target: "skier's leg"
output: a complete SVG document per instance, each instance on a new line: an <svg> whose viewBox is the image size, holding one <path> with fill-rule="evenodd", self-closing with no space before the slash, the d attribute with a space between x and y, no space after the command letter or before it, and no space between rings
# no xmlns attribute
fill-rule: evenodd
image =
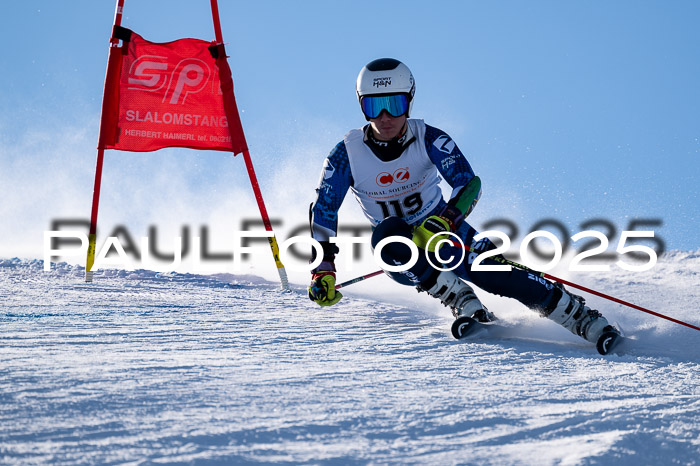
<svg viewBox="0 0 700 466"><path fill-rule="evenodd" d="M482 321L492 320L492 315L479 300L471 287L453 272L449 271L441 271L432 267L426 258L424 250L420 250L419 256L415 265L403 272L384 272L400 284L416 286L419 291L425 291L432 296L437 298L445 305L451 308L455 317L462 315L471 316ZM375 228L372 237L373 250L382 239L392 236L399 236L412 239L412 227L399 217L388 217ZM381 253L382 260L387 264L400 265L407 264L411 259L411 251L409 247L399 242L391 242L382 248Z"/></svg>
<svg viewBox="0 0 700 466"><path fill-rule="evenodd" d="M480 271L472 270L472 265L479 254L489 250L495 249L495 245L486 238L476 242L472 239L476 232L471 226L464 222L457 232L466 245L470 246L471 251L464 253L464 249L460 246L445 246L438 252L442 259L453 258L453 260L445 264L446 268L458 265L454 270L457 275L484 290L490 293L515 299L530 308L539 309L549 302L554 288L554 284L532 273L512 267L507 271ZM490 259L484 259L481 264L488 266L502 264Z"/></svg>
<svg viewBox="0 0 700 466"><path fill-rule="evenodd" d="M607 320L600 312L585 305L585 301L581 296L575 295L565 289L563 285L556 283L551 297L547 305L539 311L546 317L561 325L568 330L597 345L603 334L611 332L619 334L618 330L610 324Z"/></svg>
<svg viewBox="0 0 700 466"><path fill-rule="evenodd" d="M472 241L476 231L465 222L458 231L466 244L477 251L470 254L455 271L460 276L488 292L515 299L574 333L595 344L605 332L617 332L599 312L586 306L583 298L569 292L560 283L553 283L533 273L514 268L509 271L474 271L471 265L477 254L495 247L488 239L477 242ZM448 257L459 252L458 248L448 249L440 253ZM501 265L487 258L483 263L489 265Z"/></svg>

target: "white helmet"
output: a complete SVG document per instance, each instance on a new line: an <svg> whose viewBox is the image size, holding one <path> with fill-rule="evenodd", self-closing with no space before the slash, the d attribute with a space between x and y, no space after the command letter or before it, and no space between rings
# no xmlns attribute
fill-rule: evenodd
<svg viewBox="0 0 700 466"><path fill-rule="evenodd" d="M415 84L413 76L409 68L404 64L398 60L391 58L380 58L369 63L363 67L358 76L356 84L356 88L358 99L362 107L363 97L367 96L390 95L405 95L407 101L408 107L405 113L408 117L412 106L412 102L415 91ZM368 120L369 118L363 106L363 112Z"/></svg>

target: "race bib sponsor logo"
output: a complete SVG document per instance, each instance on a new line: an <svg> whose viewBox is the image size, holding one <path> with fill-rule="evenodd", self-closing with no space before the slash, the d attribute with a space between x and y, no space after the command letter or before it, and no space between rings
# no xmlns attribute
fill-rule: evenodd
<svg viewBox="0 0 700 466"><path fill-rule="evenodd" d="M394 173L394 180L399 183L402 183L407 182L410 176L408 169L408 167L404 168L401 168L397 169Z"/></svg>
<svg viewBox="0 0 700 466"><path fill-rule="evenodd" d="M409 180L410 176L409 172L408 167L396 169L393 174L386 172L382 172L377 175L376 181L378 186L382 187L386 187L390 185L395 182L398 183L404 183Z"/></svg>

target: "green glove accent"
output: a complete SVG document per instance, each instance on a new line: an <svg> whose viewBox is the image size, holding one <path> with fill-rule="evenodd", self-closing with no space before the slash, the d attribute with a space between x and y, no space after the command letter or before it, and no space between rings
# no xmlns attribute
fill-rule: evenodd
<svg viewBox="0 0 700 466"><path fill-rule="evenodd" d="M463 217L467 217L475 207L481 196L481 181L479 177L475 176L458 194L457 196L449 201L449 205L454 205L463 215Z"/></svg>
<svg viewBox="0 0 700 466"><path fill-rule="evenodd" d="M309 298L321 306L330 306L335 304L342 298L342 294L335 291L335 273L331 271L318 271L312 275L312 282L307 289Z"/></svg>
<svg viewBox="0 0 700 466"><path fill-rule="evenodd" d="M428 249L431 252L435 252L435 248L441 239L449 239L449 235L445 233L453 231L453 226L449 219L439 216L430 216L419 226L414 229L413 233L412 240L419 248L425 249L427 248L429 240L430 242ZM430 239L437 234L438 236L431 241Z"/></svg>

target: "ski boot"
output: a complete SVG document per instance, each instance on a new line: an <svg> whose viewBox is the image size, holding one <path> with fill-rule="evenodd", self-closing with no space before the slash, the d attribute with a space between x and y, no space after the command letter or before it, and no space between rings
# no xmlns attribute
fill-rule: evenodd
<svg viewBox="0 0 700 466"><path fill-rule="evenodd" d="M491 322L497 318L482 304L470 286L451 271L441 271L427 281L418 286L418 291L425 291L430 295L439 299L446 306L450 307L455 320L452 326L452 333L455 338L461 338L471 331L469 328L473 322Z"/></svg>
<svg viewBox="0 0 700 466"><path fill-rule="evenodd" d="M608 330L605 330L602 335L598 339L596 346L598 352L602 355L606 355L615 350L625 339L616 328L612 326L607 326Z"/></svg>
<svg viewBox="0 0 700 466"><path fill-rule="evenodd" d="M441 271L428 280L422 283L417 287L419 292L425 291L432 296L439 299L444 305L450 308L455 318L462 316L472 317L476 320L491 321L494 317L479 300L471 287L461 279L453 271Z"/></svg>
<svg viewBox="0 0 700 466"><path fill-rule="evenodd" d="M622 339L621 335L618 329L608 323L607 319L598 311L586 306L584 298L573 294L564 289L563 285L555 283L554 294L550 303L542 312L544 316L561 325L574 334L580 336L595 345L599 353L605 355L612 351Z"/></svg>

